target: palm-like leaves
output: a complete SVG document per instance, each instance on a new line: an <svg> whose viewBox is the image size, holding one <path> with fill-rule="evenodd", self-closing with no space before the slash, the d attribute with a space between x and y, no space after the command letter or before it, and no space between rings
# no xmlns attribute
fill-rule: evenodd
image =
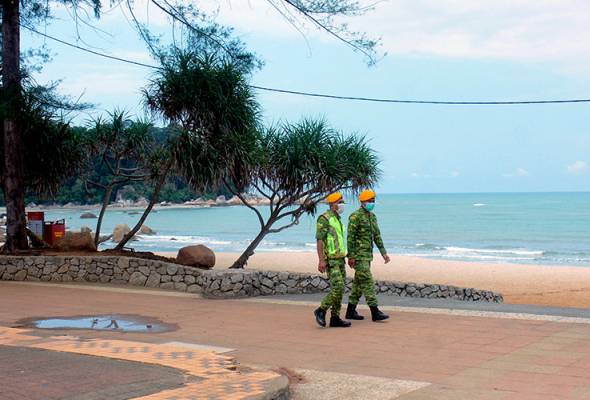
<svg viewBox="0 0 590 400"><path fill-rule="evenodd" d="M305 196L311 197L315 200L332 191L342 189L355 190L360 187L372 186L379 177L378 159L375 152L369 146L365 138L357 135L345 136L333 129L323 120L311 120L307 119L295 124L288 124L268 129L261 140L261 161L256 172L259 179L265 182L269 189L282 199L297 200Z"/></svg>
<svg viewBox="0 0 590 400"><path fill-rule="evenodd" d="M162 57L163 69L154 76L144 93L145 102L148 108L156 115L179 128L180 133L174 153L174 158L179 171L196 190L204 190L218 187L224 180L231 179L241 188L247 183L254 150L258 140L257 130L259 107L243 73L243 66L237 64L230 59L220 58L214 55L196 54L189 50L173 49Z"/></svg>
<svg viewBox="0 0 590 400"><path fill-rule="evenodd" d="M345 136L329 126L324 120L306 119L294 124L285 124L269 128L261 135L258 145L252 156L256 162L250 172L251 189L270 201L270 213L266 220L258 209L247 204L257 215L262 230L234 264L233 268L242 268L263 238L269 233L276 233L298 223L300 217L305 213L314 213L318 202L331 192L342 189L355 191L362 187L372 186L380 176L379 161L375 151L370 148L365 138L357 135ZM278 228L273 226L284 218L288 221ZM228 184L227 188L239 196L240 194ZM243 201L247 200L242 196Z"/></svg>

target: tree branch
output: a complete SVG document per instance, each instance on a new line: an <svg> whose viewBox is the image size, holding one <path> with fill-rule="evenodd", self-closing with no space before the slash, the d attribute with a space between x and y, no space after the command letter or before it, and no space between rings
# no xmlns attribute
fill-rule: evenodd
<svg viewBox="0 0 590 400"><path fill-rule="evenodd" d="M292 0L282 0L299 12L305 17L309 19L314 24L318 27L342 42L356 50L362 53L372 62L374 62L374 56L369 53L369 52L353 42L336 33L333 29L329 27L309 13L305 8L301 7Z"/></svg>
<svg viewBox="0 0 590 400"><path fill-rule="evenodd" d="M107 187L106 185L100 184L100 183L89 180L84 181L93 185L99 187L103 189L106 189Z"/></svg>
<svg viewBox="0 0 590 400"><path fill-rule="evenodd" d="M241 193L232 189L230 185L228 183L226 179L223 179L224 186L233 194L239 198L245 206L249 208L255 212L258 218L261 228L261 229L264 228L265 222L264 224L264 219L260 211L250 204L248 202Z"/></svg>
<svg viewBox="0 0 590 400"><path fill-rule="evenodd" d="M279 228L273 229L271 229L267 232L272 233L278 233L295 225L298 225L299 221L299 216L298 216L290 223Z"/></svg>

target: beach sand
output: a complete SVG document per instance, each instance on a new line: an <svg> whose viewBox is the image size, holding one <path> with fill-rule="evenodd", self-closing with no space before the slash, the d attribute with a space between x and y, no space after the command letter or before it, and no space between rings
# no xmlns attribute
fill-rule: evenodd
<svg viewBox="0 0 590 400"><path fill-rule="evenodd" d="M590 268L584 267L530 265L520 264L500 264L437 260L405 256L393 256L391 262L385 266L380 256L376 255L372 268L375 279L444 284L497 291L503 294L506 303L546 305L550 306L586 308L590 308ZM312 252L258 252L250 259L247 268L255 269L298 272L317 272L317 255ZM226 268L240 255L236 253L216 253L217 261L216 269ZM176 257L173 253L158 253L170 257ZM347 272L352 277L354 272L348 267Z"/></svg>

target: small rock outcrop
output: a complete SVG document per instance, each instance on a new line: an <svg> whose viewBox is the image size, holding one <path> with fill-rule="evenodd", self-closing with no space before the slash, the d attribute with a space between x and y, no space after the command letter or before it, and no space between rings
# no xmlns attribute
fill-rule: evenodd
<svg viewBox="0 0 590 400"><path fill-rule="evenodd" d="M156 233L155 231L148 226L146 225L142 225L140 229L140 233L142 234L149 235L155 235Z"/></svg>
<svg viewBox="0 0 590 400"><path fill-rule="evenodd" d="M57 251L72 251L76 250L93 251L97 251L96 247L94 243L94 239L89 231L77 232L69 232L68 230L62 238L58 240L54 247Z"/></svg>
<svg viewBox="0 0 590 400"><path fill-rule="evenodd" d="M215 255L213 251L207 247L203 245L195 245L193 246L188 246L180 249L176 259L177 263L184 265L207 269L213 268L215 264Z"/></svg>
<svg viewBox="0 0 590 400"><path fill-rule="evenodd" d="M81 219L96 219L97 217L94 213L88 212L84 212L86 213L82 213L80 216Z"/></svg>
<svg viewBox="0 0 590 400"><path fill-rule="evenodd" d="M120 243L123 238L126 234L130 232L130 227L126 224L119 224L115 226L115 227L112 234L112 241L115 242Z"/></svg>
<svg viewBox="0 0 590 400"><path fill-rule="evenodd" d="M241 200L237 197L239 196L234 196L228 200L227 203L228 205L235 206L241 205L243 204Z"/></svg>

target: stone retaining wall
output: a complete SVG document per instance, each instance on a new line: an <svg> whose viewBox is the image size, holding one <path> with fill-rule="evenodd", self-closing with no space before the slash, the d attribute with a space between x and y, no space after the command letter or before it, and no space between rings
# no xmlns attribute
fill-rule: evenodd
<svg viewBox="0 0 590 400"><path fill-rule="evenodd" d="M0 280L59 282L94 282L140 286L173 290L192 293L200 293L208 297L223 298L269 295L325 292L329 290L329 282L325 277L315 274L250 270L205 270L159 261L127 257L99 256L31 256L27 257L13 256L0 256ZM375 281L375 287L378 294L396 296L431 298L443 298L470 301L499 302L504 301L501 294L483 290L434 284L387 281ZM346 284L348 292L351 287L352 281L349 277Z"/></svg>

